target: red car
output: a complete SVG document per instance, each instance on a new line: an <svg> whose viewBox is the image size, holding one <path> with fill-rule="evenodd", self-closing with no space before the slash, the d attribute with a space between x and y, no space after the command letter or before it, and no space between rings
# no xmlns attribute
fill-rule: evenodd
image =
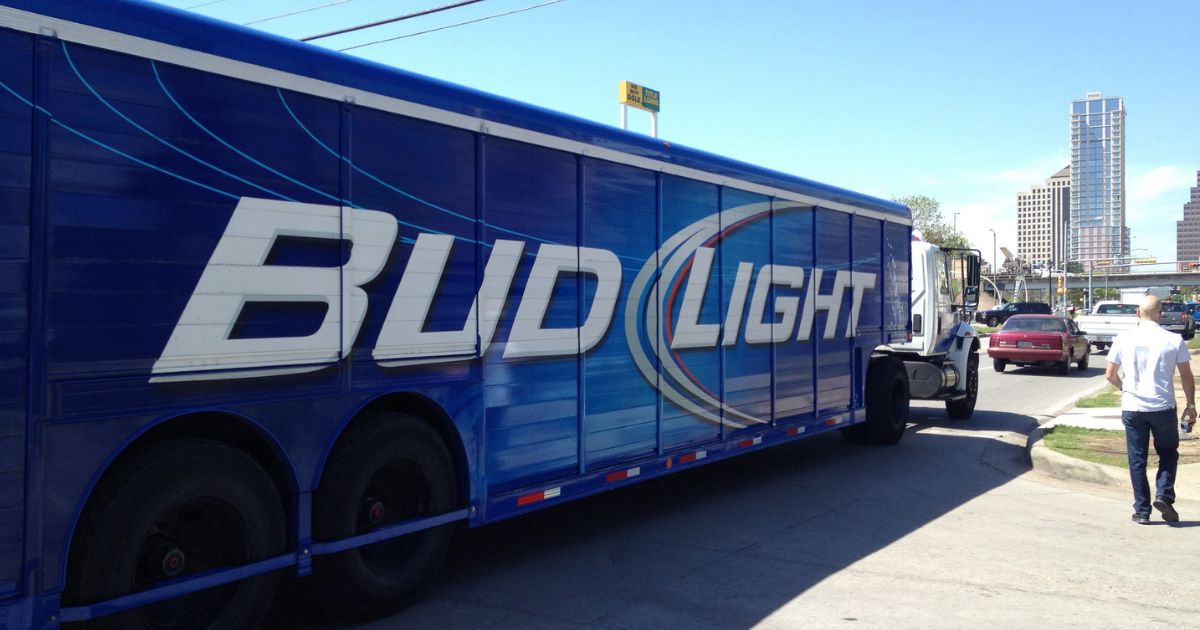
<svg viewBox="0 0 1200 630"><path fill-rule="evenodd" d="M1090 348L1088 339L1071 318L1049 315L1018 315L1010 318L1000 330L991 335L988 352L993 361L994 370L1002 373L1009 363L1025 366L1034 365L1057 366L1061 374L1069 374L1073 362L1082 370L1088 367Z"/></svg>

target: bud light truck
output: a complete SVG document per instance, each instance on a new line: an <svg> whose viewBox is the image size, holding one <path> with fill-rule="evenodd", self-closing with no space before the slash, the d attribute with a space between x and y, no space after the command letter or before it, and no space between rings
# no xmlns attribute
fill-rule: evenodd
<svg viewBox="0 0 1200 630"><path fill-rule="evenodd" d="M427 586L457 525L477 526L813 435L837 430L853 441L890 445L905 432L910 393L948 399L959 416L973 408L974 340L953 331L939 276L913 275L922 292L910 305L911 218L904 206L547 111L324 50L136 0L9 0L0 6L0 381L0 628L52 628L71 621L112 628L249 628L260 624L282 576L297 575L314 604L358 620L400 610Z"/></svg>

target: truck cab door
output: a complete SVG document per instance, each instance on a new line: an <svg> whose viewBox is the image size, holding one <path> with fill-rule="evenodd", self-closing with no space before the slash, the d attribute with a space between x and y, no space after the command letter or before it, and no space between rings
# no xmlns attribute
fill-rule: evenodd
<svg viewBox="0 0 1200 630"><path fill-rule="evenodd" d="M958 319L958 315L953 304L952 287L949 275L949 267L946 255L942 252L938 252L935 259L937 317L938 325L934 347L934 352L942 352L946 350Z"/></svg>

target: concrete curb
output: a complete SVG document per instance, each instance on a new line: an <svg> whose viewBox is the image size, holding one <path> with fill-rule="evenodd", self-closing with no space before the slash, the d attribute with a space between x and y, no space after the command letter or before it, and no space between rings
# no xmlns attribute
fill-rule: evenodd
<svg viewBox="0 0 1200 630"><path fill-rule="evenodd" d="M1041 441L1044 434L1054 426L1054 419L1073 409L1078 399L1092 396L1108 388L1109 384L1105 381L1075 397L1053 413L1051 419L1033 430L1028 437L1026 447L1026 460L1035 470L1059 478L1117 487L1129 486L1129 476L1126 470L1083 460L1060 453L1044 445Z"/></svg>
<svg viewBox="0 0 1200 630"><path fill-rule="evenodd" d="M1128 487L1130 483L1128 470L1091 462L1073 457L1057 452L1041 443L1042 436L1048 429L1039 427L1030 434L1026 449L1029 462L1035 470L1057 478L1122 488Z"/></svg>
<svg viewBox="0 0 1200 630"><path fill-rule="evenodd" d="M1122 468L1095 463L1069 456L1053 450L1042 443L1042 436L1055 425L1055 420L1073 409L1075 405L1072 401L1051 415L1051 419L1033 430L1028 437L1026 447L1026 460L1036 470L1058 478L1128 489L1131 483L1128 470ZM1075 400L1095 395L1108 387L1108 382L1103 383L1077 396ZM1194 371L1200 351L1194 350L1191 352ZM1181 470L1194 468L1200 471L1200 464L1181 465ZM1177 489L1180 483L1177 479Z"/></svg>

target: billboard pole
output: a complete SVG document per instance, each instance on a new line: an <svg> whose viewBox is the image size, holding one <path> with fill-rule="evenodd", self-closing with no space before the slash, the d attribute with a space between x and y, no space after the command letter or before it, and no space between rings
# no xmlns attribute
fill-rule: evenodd
<svg viewBox="0 0 1200 630"><path fill-rule="evenodd" d="M649 112L651 116L651 137L658 138L658 132L657 116L660 109L660 92L628 81L619 81L619 101L621 105L621 126L622 130L627 130L627 111L630 106Z"/></svg>

